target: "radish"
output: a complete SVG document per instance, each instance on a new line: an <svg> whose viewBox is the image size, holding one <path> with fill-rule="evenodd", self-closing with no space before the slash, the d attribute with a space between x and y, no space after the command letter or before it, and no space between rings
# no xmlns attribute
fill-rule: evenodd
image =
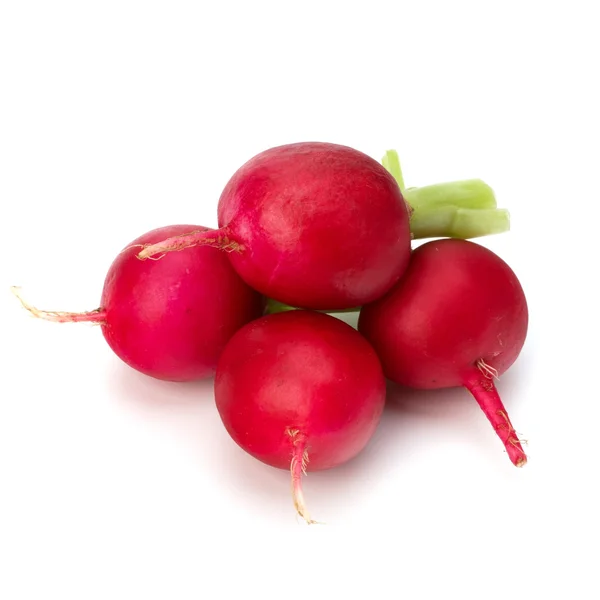
<svg viewBox="0 0 600 600"><path fill-rule="evenodd" d="M234 268L248 284L268 297L289 305L320 310L345 309L373 301L390 289L403 273L409 260L411 238L438 237L472 238L507 231L509 227L509 212L497 208L493 190L481 180L469 180L405 189L397 153L389 150L383 158L384 166L362 152L342 145L320 142L303 142L274 147L256 155L235 172L221 194L218 211L220 229L217 233L194 231L146 247L138 255L143 259L198 245L210 245L228 251Z"/></svg>
<svg viewBox="0 0 600 600"><path fill-rule="evenodd" d="M260 461L277 468L289 468L291 472L293 497L297 512L309 523L313 523L305 504L301 486L301 474L309 470L329 469L352 459L366 446L379 423L385 400L385 380L380 362L373 348L355 329L335 317L312 311L296 310L265 316L252 322L240 329L227 344L218 363L215 381L215 396L217 408L228 433L241 448Z"/></svg>
<svg viewBox="0 0 600 600"><path fill-rule="evenodd" d="M410 257L409 211L398 185L392 175L378 162L360 151L342 145L320 142L305 142L274 147L254 156L234 174L222 192L218 207L218 220L220 228L217 232L195 231L151 245L138 253L141 259L199 245L211 245L226 250L234 268L249 285L267 296L292 305L316 309L350 308L376 299L392 287L404 272Z"/></svg>
<svg viewBox="0 0 600 600"><path fill-rule="evenodd" d="M409 267L400 282L385 296L361 309L357 328L372 344L380 357L386 376L395 382L412 388L429 389L464 386L472 393L503 443L511 461L519 468L526 463L526 456L493 382L515 362L523 347L528 329L528 309L524 292L515 274L505 262L490 250L473 242L455 239L444 239L426 243L414 250Z"/></svg>
<svg viewBox="0 0 600 600"><path fill-rule="evenodd" d="M12 288L25 307L36 317L55 322L86 322L100 324L106 341L118 357L134 369L158 379L174 381L187 381L205 378L213 374L221 351L234 332L248 322L261 316L264 304L262 297L243 282L235 272L224 254L210 247L196 247L185 253L176 253L164 260L143 262L135 258L140 247L190 230L191 225L174 225L153 230L136 239L115 258L107 273L101 298L100 307L90 312L77 313L42 311L26 303L21 297L17 288ZM209 232L209 228L197 228Z"/></svg>

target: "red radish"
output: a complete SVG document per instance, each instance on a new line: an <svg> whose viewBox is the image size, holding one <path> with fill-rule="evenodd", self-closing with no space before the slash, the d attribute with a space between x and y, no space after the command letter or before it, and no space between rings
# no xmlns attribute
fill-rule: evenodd
<svg viewBox="0 0 600 600"><path fill-rule="evenodd" d="M106 276L99 309L90 312L76 313L41 311L29 305L19 297L24 306L37 317L56 322L88 322L101 324L104 337L114 352L126 363L138 371L159 379L175 381L188 381L204 378L213 374L221 351L234 332L253 319L261 316L264 304L262 297L246 285L235 272L224 254L210 247L196 247L185 253L176 253L161 261L140 261L135 257L140 247L190 230L191 225L174 225L153 230L136 239L116 257Z"/></svg>
<svg viewBox="0 0 600 600"><path fill-rule="evenodd" d="M524 344L528 326L528 308L523 290L515 274L505 262L490 250L473 242L454 239L445 239L426 243L414 250L409 267L401 281L386 295L377 301L362 308L357 328L373 345L381 359L386 376L397 383L414 388L429 389L464 386L472 393L505 446L510 460L519 467L526 463L526 456L492 380L505 372L516 360Z"/></svg>
<svg viewBox="0 0 600 600"><path fill-rule="evenodd" d="M404 272L410 257L409 209L393 176L379 162L359 151L345 146L319 142L304 142L274 147L253 157L234 174L222 192L218 205L219 231L215 232L194 232L144 248L138 257L145 258L198 245L211 245L227 250L233 267L250 286L269 297L294 306L317 309L340 309L354 307L374 300L389 290Z"/></svg>
<svg viewBox="0 0 600 600"><path fill-rule="evenodd" d="M301 474L306 471L332 468L353 458L366 446L379 423L385 400L385 381L379 359L367 341L351 326L331 316L310 311L297 310L262 317L245 326L235 334L225 348L218 363L215 382L216 405L228 433L241 448L264 463L279 468L291 468L294 503L299 514L309 522L313 522L306 508L301 487Z"/></svg>

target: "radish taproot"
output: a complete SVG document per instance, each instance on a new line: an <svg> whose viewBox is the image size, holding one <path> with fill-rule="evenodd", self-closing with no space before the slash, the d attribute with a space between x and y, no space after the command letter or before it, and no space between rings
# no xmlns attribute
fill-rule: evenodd
<svg viewBox="0 0 600 600"><path fill-rule="evenodd" d="M153 230L137 238L116 257L106 275L99 308L89 312L78 313L42 311L28 304L21 296L17 287L12 289L24 306L36 317L55 322L86 322L100 324L104 337L115 354L134 369L158 379L173 381L190 381L205 378L213 374L222 349L235 331L248 322L263 315L264 299L244 283L235 272L224 254L210 247L196 247L185 253L177 253L164 260L142 262L135 257L141 246L191 230L192 225L174 225Z"/></svg>
<svg viewBox="0 0 600 600"><path fill-rule="evenodd" d="M200 245L211 245L226 250L234 268L248 284L268 297L296 306L315 309L343 309L373 301L392 287L404 272L410 256L409 210L395 179L378 161L351 147L322 142L302 142L271 148L253 157L236 171L224 188L218 203L218 222L220 229L216 232L195 231L151 245L138 253L141 259Z"/></svg>
<svg viewBox="0 0 600 600"><path fill-rule="evenodd" d="M523 466L527 459L520 442L496 389L493 380L503 374L515 361L523 348L528 328L528 308L524 292L514 272L499 256L483 246L466 240L444 239L425 243L413 251L409 267L400 282L387 294L375 302L362 307L357 328L372 344L381 360L386 376L392 381L411 388L430 389L464 386L472 393L503 443L510 459L517 466Z"/></svg>
<svg viewBox="0 0 600 600"><path fill-rule="evenodd" d="M350 460L363 450L371 438L380 420L385 400L385 380L380 361L370 344L351 326L331 316L311 311L297 310L262 317L241 328L227 344L219 360L215 380L215 399L219 414L230 436L244 451L270 466L291 469L293 500L298 513L309 522L313 522L307 510L301 487L302 472L332 468Z"/></svg>

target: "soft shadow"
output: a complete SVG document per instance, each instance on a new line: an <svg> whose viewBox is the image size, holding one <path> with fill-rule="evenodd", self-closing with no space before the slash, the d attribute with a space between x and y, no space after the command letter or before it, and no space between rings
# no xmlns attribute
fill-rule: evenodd
<svg viewBox="0 0 600 600"><path fill-rule="evenodd" d="M493 465L508 460L497 437L475 401L466 389L460 387L440 390L413 390L388 382L387 402L379 427L365 449L351 461L327 471L309 472L303 483L308 504L315 518L319 519L321 515L329 515L328 520L335 521L335 513L352 511L352 506L361 506L361 499L376 493L380 481L408 465L421 450L423 443L434 443L439 435L445 445L455 439L472 447L473 452L481 455ZM247 498L249 516L258 511L261 517L272 515L274 510L285 516L288 512L293 515L291 500L289 472L263 464L247 454L234 443L221 426L207 431L203 443L212 448L218 458L213 465L220 483ZM527 371L527 365L516 365L502 377L498 385L501 395L504 388L517 388L521 372ZM510 412L511 399L507 397L505 405Z"/></svg>
<svg viewBox="0 0 600 600"><path fill-rule="evenodd" d="M332 507L351 506L356 498L356 504L360 505L362 496L371 494L380 477L389 476L390 468L399 467L402 462L409 462L414 448L414 439L420 427L432 427L432 421L448 419L447 427L452 427L451 419L460 419L460 414L456 416L456 406L463 404L468 408L470 403L466 390L444 390L440 393L420 392L402 390L390 383L388 401L379 426L366 448L356 457L347 463L325 471L309 472L303 483L309 506L318 520L320 511L333 515L337 509ZM289 471L268 466L253 458L236 445L227 434L220 429L208 433L210 440L203 439L214 451L217 456L215 471L222 484L247 498L249 515L255 510L265 515L272 514L274 508L294 514L291 499ZM369 487L368 482L375 484Z"/></svg>
<svg viewBox="0 0 600 600"><path fill-rule="evenodd" d="M187 407L205 402L213 397L213 378L208 378L203 380L191 382L170 382L156 379L141 373L124 364L116 364L113 368L111 374L111 385L114 389L116 398L121 402L134 405L144 409L161 409L165 407Z"/></svg>
<svg viewBox="0 0 600 600"><path fill-rule="evenodd" d="M286 469L278 469L265 464L254 458L239 447L228 434L218 416L211 427L207 427L203 433L202 446L209 449L213 460L203 461L202 468L208 471L208 479L226 490L225 494L243 498L243 502L237 502L238 509L242 508L250 519L263 519L271 521L279 515L284 519L293 518L295 514L290 489L290 472Z"/></svg>
<svg viewBox="0 0 600 600"><path fill-rule="evenodd" d="M331 470L309 474L320 493L345 495L365 494L365 482L377 483L379 477L387 476L396 469L400 470L403 464L411 463L413 453L418 452L418 441L423 431L428 431L436 427L454 427L465 420L465 414L471 410L468 393L460 388L435 391L426 391L403 388L388 381L387 403L378 428L366 448L356 457L350 461Z"/></svg>
<svg viewBox="0 0 600 600"><path fill-rule="evenodd" d="M386 406L379 427L366 448L353 460L328 471L309 473L306 487L315 498L325 498L329 506L345 506L353 502L348 498L360 498L375 493L371 488L376 489L381 478L388 477L395 472L401 473L403 465L407 466L423 448L424 444L434 444L437 438L446 447L455 439L457 443L470 445L473 453L479 455L492 466L508 461L505 450L475 400L467 390L461 387L438 390L414 390L388 382ZM516 362L497 383L497 387L509 414L528 370L528 359Z"/></svg>
<svg viewBox="0 0 600 600"><path fill-rule="evenodd" d="M469 392L463 388L423 391L406 388L388 382L386 407L379 426L366 448L353 460L327 471L309 472L304 484L308 504L317 520L323 512L333 522L337 506L345 512L363 503L360 499L375 493L380 481L409 464L426 443L431 443L439 432L444 436L444 445L455 439L470 445L477 454L489 455L491 465L503 451L500 442ZM248 516L269 518L275 513L295 515L291 499L289 471L268 466L253 458L235 444L222 425L214 404L213 379L190 383L163 382L143 375L124 365L115 365L112 375L115 396L119 401L146 411L163 415L178 407L184 412L193 412L193 447L197 451L201 468L209 471L211 478L234 493L242 494L247 501ZM530 357L523 355L498 382L498 389L509 412L530 368ZM209 451L213 460L204 460Z"/></svg>

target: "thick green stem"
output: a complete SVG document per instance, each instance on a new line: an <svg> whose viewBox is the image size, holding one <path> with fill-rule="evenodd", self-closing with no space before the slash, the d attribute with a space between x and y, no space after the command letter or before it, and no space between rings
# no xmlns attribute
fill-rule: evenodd
<svg viewBox="0 0 600 600"><path fill-rule="evenodd" d="M412 210L410 220L410 227L413 239L444 237L467 239L485 236L504 232L510 230L510 215L507 209L498 209L494 192L490 186L480 179L473 179L442 183L420 187L405 188L397 152L393 150L388 150L382 160L383 165L396 179L402 191L404 198Z"/></svg>
<svg viewBox="0 0 600 600"><path fill-rule="evenodd" d="M459 181L441 183L415 188L411 188L404 190L403 196L415 211L440 207L454 206L458 208L479 209L492 209L497 208L495 195L491 187L480 179L471 179Z"/></svg>
<svg viewBox="0 0 600 600"><path fill-rule="evenodd" d="M506 232L510 229L510 215L507 209L478 209L460 208L453 205L415 210L411 217L410 228L414 239L441 237L468 239Z"/></svg>

